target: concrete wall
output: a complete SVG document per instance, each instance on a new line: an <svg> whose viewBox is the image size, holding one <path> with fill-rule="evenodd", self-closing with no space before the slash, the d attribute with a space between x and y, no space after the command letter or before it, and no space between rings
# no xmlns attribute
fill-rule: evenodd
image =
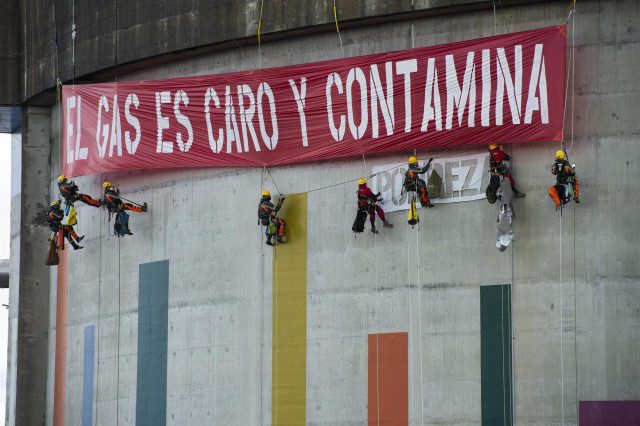
<svg viewBox="0 0 640 426"><path fill-rule="evenodd" d="M0 40L3 40L0 44L0 76L2 76L2 84L0 86L0 105L14 105L19 103L20 99L20 84L21 80L20 75L20 45L19 18L19 0L5 0L0 5Z"/></svg>
<svg viewBox="0 0 640 426"><path fill-rule="evenodd" d="M441 205L420 213L421 231L405 226L406 211L388 215L395 228L354 236L349 230L355 214L355 180L377 165L405 161L409 152L367 157L365 171L362 159L304 164L271 169L276 186L285 193L308 192L306 333L306 424L367 424L367 340L370 333L409 332L409 424L481 424L480 286L512 284L514 418L517 425L577 424L577 401L640 399L640 273L637 219L640 211L637 193L640 124L638 120L640 83L635 77L640 40L638 2L579 1L575 30L575 93L575 112L569 97L565 139L580 179L582 204L569 206L561 220L546 200L546 189L555 181L548 171L559 143L518 144L506 147L519 188L528 195L516 201L516 240L504 254L494 249L496 206L482 201ZM97 198L104 180L118 183L125 198L150 204L148 214L130 214L133 235L120 240L111 235L106 211L83 205L77 206L84 249L69 253L69 301L66 361L65 425L82 424L84 329L88 324L96 326L95 369L91 418L96 425L135 424L138 346L138 288L140 264L169 259L166 424L271 424L273 412L272 341L274 302L273 250L265 245L254 214L261 190L279 191L259 168L116 171L76 179L82 191ZM134 80L196 75L253 69L259 61L256 47L230 49L135 72L118 78ZM415 23L415 46L425 46L493 35L493 10L418 18ZM319 33L262 44L262 66L269 67L339 58L341 54L336 33ZM341 31L346 57L410 48L410 20L385 22ZM563 1L498 9L498 34L562 24L568 12ZM55 313L50 312L46 424L53 424L54 396ZM52 125L50 195L55 198L59 163L58 128ZM485 151L484 146L418 151L419 158ZM52 284L48 304L53 307L58 296ZM569 54L573 35L569 25ZM327 189L314 189L350 181Z"/></svg>
<svg viewBox="0 0 640 426"><path fill-rule="evenodd" d="M64 0L53 2L45 0L21 0L19 12L25 29L23 46L26 83L21 93L23 100L35 103L52 102L56 74L66 83L76 79L87 82L103 81L153 64L170 62L204 52L225 50L240 45L256 45L262 2L257 0L218 0L203 2L172 0L153 2L141 0L81 1ZM270 0L262 10L261 36L263 42L290 36L297 33L333 32L335 28L332 2L324 0ZM358 0L342 0L337 3L337 14L344 27L363 25L370 21L381 21L391 19L406 19L410 17L411 3L401 0L392 0L381 2L365 2ZM491 2L484 0L421 0L414 2L417 16L445 13L454 10L491 9ZM523 3L525 0L503 0L503 4ZM54 36L58 32L58 50L55 49ZM76 27L76 39L72 38L74 23Z"/></svg>

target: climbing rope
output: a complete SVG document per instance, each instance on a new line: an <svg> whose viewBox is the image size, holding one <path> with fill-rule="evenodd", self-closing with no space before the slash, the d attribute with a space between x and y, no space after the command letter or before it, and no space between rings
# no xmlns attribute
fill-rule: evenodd
<svg viewBox="0 0 640 426"><path fill-rule="evenodd" d="M414 27L414 15L415 5L413 1L412 0L411 7L411 38L412 48L415 48Z"/></svg>
<svg viewBox="0 0 640 426"><path fill-rule="evenodd" d="M263 13L263 10L264 0L261 1L260 13L258 29L258 42L259 64L260 68L262 68L262 64L261 45L261 25Z"/></svg>
<svg viewBox="0 0 640 426"><path fill-rule="evenodd" d="M419 239L419 234L420 228L418 228L418 233L416 233L416 246L417 268L418 297L419 330L418 337L419 350L420 362L420 379L421 401L421 424L424 424L424 402L423 369L422 341L422 327L421 304L422 306L421 292L422 284L420 278L420 272L421 267L420 262Z"/></svg>
<svg viewBox="0 0 640 426"><path fill-rule="evenodd" d="M496 9L496 2L497 1L493 0L493 8L494 26L494 36L497 35L497 26Z"/></svg>
<svg viewBox="0 0 640 426"><path fill-rule="evenodd" d="M412 321L412 314L411 279L410 256L407 254L407 276L408 288L407 286L408 294L409 316L408 338L409 336L409 374L410 396L409 400L411 419L414 419L414 405L413 401L414 389L414 382L412 370L413 368L413 344ZM407 253L410 253L409 228L407 226Z"/></svg>
<svg viewBox="0 0 640 426"><path fill-rule="evenodd" d="M345 58L344 52L343 45L339 29L337 15L336 0L333 0L334 5L333 10L334 14L334 18L338 35L343 59Z"/></svg>

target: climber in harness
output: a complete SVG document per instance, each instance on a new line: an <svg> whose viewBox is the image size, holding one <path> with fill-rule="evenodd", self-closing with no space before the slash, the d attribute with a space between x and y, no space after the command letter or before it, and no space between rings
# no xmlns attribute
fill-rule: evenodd
<svg viewBox="0 0 640 426"><path fill-rule="evenodd" d="M85 194L78 193L78 186L72 181L68 181L65 175L60 175L58 178L58 183L59 191L61 195L64 199L66 204L71 205L76 201L79 200L86 204L99 208L101 204L100 200L94 200L89 196Z"/></svg>
<svg viewBox="0 0 640 426"><path fill-rule="evenodd" d="M563 150L558 150L556 153L556 160L551 171L556 177L556 184L555 186L559 200L562 200L562 204L569 203L573 194L573 199L576 203L580 203L579 198L579 193L578 180L575 173L575 164L570 165Z"/></svg>
<svg viewBox="0 0 640 426"><path fill-rule="evenodd" d="M281 208L285 198L281 196L275 206L271 201L271 195L269 191L266 190L262 192L262 196L258 208L258 212L259 224L266 226L265 234L267 238L266 243L268 245L274 245L271 238L275 235L278 243L284 243L285 229L285 221L282 219L277 217L277 213Z"/></svg>
<svg viewBox="0 0 640 426"><path fill-rule="evenodd" d="M114 188L110 182L104 182L103 186L104 190L104 198L102 202L107 208L110 213L116 214L116 217L114 225L114 233L119 236L129 235L133 235L128 225L128 215L124 210L128 210L140 213L143 212L147 212L147 205L146 201L142 206L123 202L119 195L119 190Z"/></svg>
<svg viewBox="0 0 640 426"><path fill-rule="evenodd" d="M378 214L383 223L383 227L392 227L393 225L386 220L383 209L376 203L383 200L379 198L381 193L374 194L369 187L368 188L366 179L362 178L358 180L359 187L357 193L358 210L362 212L368 213L371 225L371 233L378 233L375 226L375 215Z"/></svg>
<svg viewBox="0 0 640 426"><path fill-rule="evenodd" d="M423 174L427 172L433 159L434 158L430 158L427 164L421 168L419 167L417 158L415 156L411 156L408 161L409 168L405 175L405 178L403 186L405 191L410 192L415 191L423 207L433 207L433 206L428 197L427 185L425 181L419 178L419 174Z"/></svg>
<svg viewBox="0 0 640 426"><path fill-rule="evenodd" d="M61 229L63 231L63 235L74 249L75 250L84 248L78 244L85 236L78 236L73 229L72 226L64 225L61 223L64 217L64 212L61 210L59 201L52 202L47 214L47 221L50 227L50 229L54 234L54 238Z"/></svg>
<svg viewBox="0 0 640 426"><path fill-rule="evenodd" d="M487 198L492 205L498 198L497 193L503 178L508 178L515 198L523 198L526 194L516 189L514 180L509 171L508 164L504 162L510 160L509 155L502 151L502 146L499 147L497 144L489 144L489 162L490 182L486 192Z"/></svg>

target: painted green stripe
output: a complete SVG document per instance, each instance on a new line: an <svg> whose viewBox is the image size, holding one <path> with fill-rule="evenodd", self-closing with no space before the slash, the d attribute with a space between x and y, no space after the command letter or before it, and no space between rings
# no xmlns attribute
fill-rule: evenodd
<svg viewBox="0 0 640 426"><path fill-rule="evenodd" d="M166 425L167 369L168 304L169 260L139 264L138 341L137 374L136 413L136 426Z"/></svg>
<svg viewBox="0 0 640 426"><path fill-rule="evenodd" d="M511 285L496 285L492 286L481 286L480 291L481 341L481 392L482 426L513 425L511 394L512 375L511 352L512 348L511 329Z"/></svg>

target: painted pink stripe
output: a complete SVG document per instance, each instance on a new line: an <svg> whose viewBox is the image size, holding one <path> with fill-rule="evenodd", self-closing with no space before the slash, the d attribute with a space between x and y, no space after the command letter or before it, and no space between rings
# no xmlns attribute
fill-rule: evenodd
<svg viewBox="0 0 640 426"><path fill-rule="evenodd" d="M70 248L67 244L64 250L60 250L59 255L60 262L57 268L57 294L56 317L56 344L55 348L54 401L53 426L65 426L66 378L67 331L68 315L68 252Z"/></svg>

